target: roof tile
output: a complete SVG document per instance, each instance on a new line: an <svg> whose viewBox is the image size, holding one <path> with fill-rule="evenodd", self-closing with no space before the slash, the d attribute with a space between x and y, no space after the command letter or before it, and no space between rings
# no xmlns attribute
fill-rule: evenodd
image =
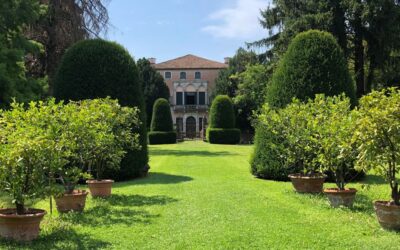
<svg viewBox="0 0 400 250"><path fill-rule="evenodd" d="M157 69L220 69L227 68L227 64L222 63L210 60L189 54L189 55L184 56L174 59L157 64L153 65Z"/></svg>

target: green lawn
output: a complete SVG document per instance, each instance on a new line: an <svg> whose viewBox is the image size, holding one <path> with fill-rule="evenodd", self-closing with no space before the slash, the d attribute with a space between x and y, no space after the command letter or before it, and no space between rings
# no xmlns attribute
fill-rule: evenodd
<svg viewBox="0 0 400 250"><path fill-rule="evenodd" d="M325 196L303 195L294 192L290 183L267 181L254 178L249 172L249 156L252 150L252 146L237 146L211 145L201 142L187 142L174 145L151 146L151 171L149 177L129 182L119 183L114 186L112 198L106 200L89 198L85 212L81 214L72 214L60 216L55 212L52 216L48 215L42 224L42 232L39 239L28 245L18 245L14 243L0 241L0 248L23 249L155 249L260 249L275 248L342 249L346 248L359 249L398 249L400 245L400 235L382 230L376 220L372 206L372 200L388 198L389 189L379 177L369 176L366 181L371 184L362 189L363 184L352 185L360 189L354 209L331 209ZM35 206L48 209L48 202L41 202Z"/></svg>

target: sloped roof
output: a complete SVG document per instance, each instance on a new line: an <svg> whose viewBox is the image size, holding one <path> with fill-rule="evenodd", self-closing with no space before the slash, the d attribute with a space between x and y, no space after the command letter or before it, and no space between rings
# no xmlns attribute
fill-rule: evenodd
<svg viewBox="0 0 400 250"><path fill-rule="evenodd" d="M226 64L210 60L189 54L178 58L167 61L157 64L153 65L155 69L222 69L227 67L227 65Z"/></svg>

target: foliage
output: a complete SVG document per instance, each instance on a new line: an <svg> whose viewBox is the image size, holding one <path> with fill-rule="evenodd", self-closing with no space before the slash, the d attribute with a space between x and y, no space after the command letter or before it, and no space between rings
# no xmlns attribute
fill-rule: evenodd
<svg viewBox="0 0 400 250"><path fill-rule="evenodd" d="M357 129L355 133L355 138L359 144L359 153L357 161L358 167L368 171L372 169L386 179L390 184L392 192L391 196L393 204L400 205L400 193L397 175L400 169L400 104L400 90L393 88L381 90L383 91L374 91L360 100L359 117L357 124Z"/></svg>
<svg viewBox="0 0 400 250"><path fill-rule="evenodd" d="M160 98L169 99L170 95L169 89L165 82L161 74L159 73L153 68L148 60L144 58L137 60L137 64L139 75L140 80L145 102L147 118L147 124L150 125L152 117L153 107L156 100Z"/></svg>
<svg viewBox="0 0 400 250"><path fill-rule="evenodd" d="M304 104L297 99L293 99L293 103L282 109L273 109L267 103L258 117L256 129L255 148L251 160L251 170L254 175L267 179L286 180L287 174L300 171L304 174L312 174L316 172L333 172L335 181L339 188L343 189L348 177L354 178L354 163L356 156L356 149L352 141L355 119L355 114L351 112L349 99L343 95L336 97L327 97L318 94L314 100L310 99Z"/></svg>
<svg viewBox="0 0 400 250"><path fill-rule="evenodd" d="M166 132L173 131L173 125L170 106L168 101L167 100L163 98L158 98L154 104L153 109L153 116L151 122L151 131L159 131Z"/></svg>
<svg viewBox="0 0 400 250"><path fill-rule="evenodd" d="M208 128L206 132L206 137L208 138L208 142L212 144L236 144L240 142L240 138L241 132L239 129L232 128L228 129L216 128Z"/></svg>
<svg viewBox="0 0 400 250"><path fill-rule="evenodd" d="M318 29L332 33L345 53L348 62L352 67L356 80L358 97L366 93L373 87L379 84L388 85L392 79L396 78L395 72L387 70L389 64L393 68L399 67L400 61L394 60L400 46L398 35L400 28L400 5L398 1L378 0L374 1L346 0L337 1L329 0L302 0L296 1L274 0L270 6L261 11L261 26L270 31L267 37L259 41L250 44L249 46L264 47L268 48L265 54L268 60L277 61L284 53L288 47L289 43L297 34L310 29ZM386 82L379 82L382 78Z"/></svg>
<svg viewBox="0 0 400 250"><path fill-rule="evenodd" d="M76 152L76 157L75 162L80 159L89 172L95 172L98 180L104 178L105 170L118 170L120 166L121 162L127 151L139 148L139 134L133 132L135 128L140 127L140 122L137 108L121 107L116 100L106 99L96 99L94 100L86 100L70 104L76 104L79 108L75 115L76 120L83 119L84 123L79 122L77 129L81 129L82 137L76 139L80 140L79 147Z"/></svg>
<svg viewBox="0 0 400 250"><path fill-rule="evenodd" d="M216 80L215 84L215 88L213 91L213 96L222 95L227 95L230 97L234 97L238 87L238 80L235 74L241 73L245 71L248 65L252 65L258 63L258 59L256 54L252 51L248 51L240 47L236 52L236 54L231 58L229 60L228 68L221 70Z"/></svg>
<svg viewBox="0 0 400 250"><path fill-rule="evenodd" d="M24 28L24 34L28 39L32 39L42 44L44 52L38 55L31 55L26 58L26 65L30 75L37 76L48 76L49 85L48 90L49 95L53 95L53 84L55 73L63 55L67 49L69 47L78 41L99 36L106 33L108 26L109 19L108 12L106 7L108 0L67 0L63 1L55 0L35 0L46 6L46 10L36 22Z"/></svg>
<svg viewBox="0 0 400 250"><path fill-rule="evenodd" d="M46 83L45 79L35 79L26 75L26 71L24 63L24 58L29 54L37 54L41 53L42 46L38 43L25 38L22 33L23 28L37 20L42 12L42 9L37 0L28 0L24 1L18 0L4 0L0 2L0 66L0 107L8 107L13 98L19 101L24 102L41 98L44 94Z"/></svg>
<svg viewBox="0 0 400 250"><path fill-rule="evenodd" d="M162 144L172 144L176 143L177 133L178 132L172 131L166 131L168 132L160 131L152 131L148 133L149 140L149 144L153 145Z"/></svg>
<svg viewBox="0 0 400 250"><path fill-rule="evenodd" d="M309 98L313 98L316 94L323 93L329 96L337 95L344 93L350 98L353 105L357 104L354 89L354 84L350 76L343 53L333 36L328 33L314 30L299 34L294 38L285 54L274 73L271 83L267 90L266 101L273 107L283 107L289 103L295 97L303 101Z"/></svg>
<svg viewBox="0 0 400 250"><path fill-rule="evenodd" d="M140 149L130 150L121 163L120 171L116 172L114 171L106 173L107 177L118 180L127 179L140 176L146 167L148 162L147 143L146 115L142 91L136 65L134 61L127 51L121 46L115 43L97 39L80 41L70 48L64 55L57 74L55 78L54 95L59 100L80 100L110 97L118 100L122 106L137 107L140 111L140 119L141 123L139 128L134 129L134 133L140 133Z"/></svg>
<svg viewBox="0 0 400 250"><path fill-rule="evenodd" d="M48 108L42 103L31 102L26 111L23 104L14 103L11 104L11 110L1 112L0 125L0 188L12 197L17 210L17 214L25 214L25 202L28 200L42 198L49 194L50 188L50 184L48 176L52 171L53 166L59 166L66 163L59 156L65 154L62 148L56 147L50 135L51 130L45 130L44 122L49 122L49 127L53 127L49 120L42 120L49 117Z"/></svg>
<svg viewBox="0 0 400 250"><path fill-rule="evenodd" d="M346 176L353 169L357 153L356 147L352 139L355 127L357 117L356 112L352 112L350 108L351 105L349 99L344 96L332 97L325 97L322 95L317 95L317 96L313 103L315 118L314 122L317 122L316 131L316 137L319 138L319 143L320 147L318 151L317 161L318 161L324 171L334 172L335 182L339 189L344 190L346 183Z"/></svg>
<svg viewBox="0 0 400 250"><path fill-rule="evenodd" d="M209 127L212 128L225 128L229 129L235 127L235 116L231 99L228 96L224 95L218 95L213 101L210 110L210 120Z"/></svg>
<svg viewBox="0 0 400 250"><path fill-rule="evenodd" d="M271 70L267 67L261 64L257 64L253 65L249 65L244 72L238 74L238 79L239 85L235 97L233 98L233 102L237 112L237 126L243 130L244 129L252 131L251 120L254 112L256 112L261 108L265 101L265 97L267 85L269 78Z"/></svg>

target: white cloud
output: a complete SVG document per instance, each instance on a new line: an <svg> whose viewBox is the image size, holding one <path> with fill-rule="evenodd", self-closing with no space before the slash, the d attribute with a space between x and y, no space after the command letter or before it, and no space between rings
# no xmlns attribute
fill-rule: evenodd
<svg viewBox="0 0 400 250"><path fill-rule="evenodd" d="M202 28L203 31L209 33L215 37L232 38L249 39L261 36L265 32L260 25L259 21L260 13L260 9L264 9L269 5L269 0L236 0L234 7L223 9L220 10L211 14L208 19L218 23L211 24Z"/></svg>

